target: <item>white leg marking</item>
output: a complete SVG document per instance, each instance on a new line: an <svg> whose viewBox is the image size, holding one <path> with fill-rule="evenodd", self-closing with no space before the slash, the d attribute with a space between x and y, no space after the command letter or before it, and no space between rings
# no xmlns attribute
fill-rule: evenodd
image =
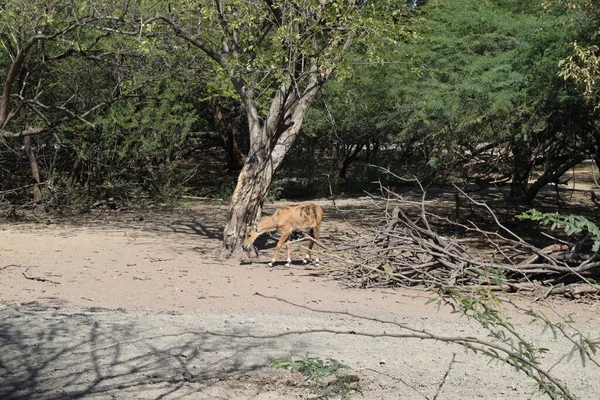
<svg viewBox="0 0 600 400"><path fill-rule="evenodd" d="M269 262L268 267L273 267L275 260L271 260L273 261Z"/></svg>
<svg viewBox="0 0 600 400"><path fill-rule="evenodd" d="M291 266L291 259L289 258L288 257L287 262L285 266L287 267Z"/></svg>

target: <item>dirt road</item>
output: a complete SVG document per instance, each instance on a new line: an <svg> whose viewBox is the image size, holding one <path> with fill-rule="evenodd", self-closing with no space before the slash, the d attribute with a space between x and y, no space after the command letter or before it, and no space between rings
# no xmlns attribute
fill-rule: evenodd
<svg viewBox="0 0 600 400"><path fill-rule="evenodd" d="M508 366L468 353L458 346L431 341L367 335L407 333L400 324L438 334L485 337L485 331L470 322L426 303L429 297L425 292L389 289L367 290L348 288L305 266L266 268L270 249L259 262L236 259L225 262L214 257L224 216L224 206L206 206L174 213L120 214L73 223L53 221L49 224L12 223L0 225L0 399L300 399L314 395L304 385L300 376L268 367L269 359L286 356L334 358L349 366L363 393L352 397L368 399L511 399L546 398L538 394L534 383ZM597 399L600 388L598 369L592 365L582 369L576 357L555 367L551 373L564 380L579 399ZM552 349L542 363L552 366L572 349L568 341L553 342L550 333L542 334L542 328L521 318L514 321L525 337ZM581 331L597 336L600 316L597 304L565 303L553 303L551 313L574 313ZM353 333L347 334L312 332L326 329ZM392 321L386 324L371 318ZM333 228L325 222L325 232ZM370 318L357 318L345 312Z"/></svg>

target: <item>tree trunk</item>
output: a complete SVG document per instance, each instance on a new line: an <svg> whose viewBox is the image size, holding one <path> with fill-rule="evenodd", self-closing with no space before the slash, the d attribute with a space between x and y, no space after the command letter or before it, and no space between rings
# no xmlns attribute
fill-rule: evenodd
<svg viewBox="0 0 600 400"><path fill-rule="evenodd" d="M592 171L595 187L600 187L595 170L594 165L598 168L598 171L600 171L600 156L594 155L592 162Z"/></svg>
<svg viewBox="0 0 600 400"><path fill-rule="evenodd" d="M31 136L24 136L24 148L30 165L32 177L37 184L33 187L33 202L38 203L42 201L42 195L40 187L37 185L41 182L40 177L39 168L33 149Z"/></svg>
<svg viewBox="0 0 600 400"><path fill-rule="evenodd" d="M528 144L524 141L519 141L512 144L513 161L511 189L509 199L515 201L521 201L526 195L528 187L528 182L530 173L533 166L533 153L529 148Z"/></svg>
<svg viewBox="0 0 600 400"><path fill-rule="evenodd" d="M549 165L542 175L532 184L524 194L522 200L528 203L531 203L537 195L540 189L550 183L554 183L558 186L560 177L576 165L582 162L585 157L582 153L582 155L569 157L565 157L565 160L555 162L551 165Z"/></svg>
<svg viewBox="0 0 600 400"><path fill-rule="evenodd" d="M227 257L231 255L234 251L240 250L242 241L241 239L246 227L254 222L259 215L266 195L270 186L274 172L272 165L268 159L260 158L255 155L249 157L243 167L240 173L236 187L232 196L227 222L223 232L223 241L221 255Z"/></svg>
<svg viewBox="0 0 600 400"><path fill-rule="evenodd" d="M240 173L236 187L232 196L228 217L223 233L223 242L221 250L221 257L229 257L235 251L240 249L241 239L248 224L253 223L259 214L275 173L292 147L301 130L303 122L307 112L323 82L317 85L318 80L314 78L312 83L300 99L296 101L293 88L283 85L275 96L266 119L261 123L258 119L258 114L256 110L251 108L247 113L248 117L250 138L250 150L245 164ZM292 104L296 104L292 112Z"/></svg>
<svg viewBox="0 0 600 400"><path fill-rule="evenodd" d="M379 149L379 139L375 139L371 141L373 142L367 142L366 147L365 161L368 163L371 163L372 158L376 157Z"/></svg>
<svg viewBox="0 0 600 400"><path fill-rule="evenodd" d="M239 171L243 168L245 161L244 157L239 148L237 142L235 138L235 131L232 127L229 131L228 129L224 137L224 146L227 156L227 167L228 171Z"/></svg>
<svg viewBox="0 0 600 400"><path fill-rule="evenodd" d="M215 129L220 135L219 139L226 153L228 171L239 171L243 168L245 160L243 155L239 149L235 136L236 129L235 122L235 116L233 112L230 112L228 117L224 118L221 108L216 101L210 101L214 120Z"/></svg>
<svg viewBox="0 0 600 400"><path fill-rule="evenodd" d="M261 119L256 103L254 92L240 80L235 78L232 80L245 105L250 138L250 148L246 162L240 174L232 198L227 222L224 229L221 256L227 257L240 248L241 239L248 224L257 218L275 173L292 147L296 139L301 132L303 123L307 113L317 94L329 75L318 69L316 58L310 58L310 71L306 75L306 86L301 93L296 82L282 82L274 95L265 119Z"/></svg>
<svg viewBox="0 0 600 400"><path fill-rule="evenodd" d="M338 175L340 179L345 179L346 177L347 170L351 163L355 161L358 157L358 155L364 146L364 144L357 144L352 151L350 151L348 155L344 159Z"/></svg>
<svg viewBox="0 0 600 400"><path fill-rule="evenodd" d="M250 148L247 161L241 171L232 197L228 218L223 233L222 256L229 256L240 247L240 240L248 223L256 218L269 188L274 174L300 133L305 117L319 90L331 76L333 68L329 67L318 54L328 53L323 48L335 48L337 55L330 56L333 67L347 54L356 37L354 33L336 34L327 39L331 33L316 8L308 13L311 19L298 22L301 35L311 33L299 42L303 46L298 46L295 41L283 44L287 54L280 69L287 76L276 78L277 74L270 74L269 78L279 82L266 114L257 104L257 99L263 94L254 92L263 85L253 80L261 74L247 75L232 59L240 60L240 54L252 55L254 51L241 50L245 47L239 40L239 30L227 23L227 13L223 1L216 1L222 31L214 33L221 38L220 44L206 42L171 19L163 15L149 19L160 19L171 27L177 36L185 40L205 53L227 72L231 81L245 108L248 127ZM268 32L288 25L296 30L296 24L284 20L284 11L275 4L267 2L268 11L274 19L261 25L259 32ZM307 39L312 41L312 49L306 53L302 48Z"/></svg>

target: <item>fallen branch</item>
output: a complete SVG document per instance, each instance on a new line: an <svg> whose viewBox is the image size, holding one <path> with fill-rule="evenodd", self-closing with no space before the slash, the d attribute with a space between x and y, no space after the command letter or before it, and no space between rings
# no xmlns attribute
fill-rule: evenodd
<svg viewBox="0 0 600 400"><path fill-rule="evenodd" d="M547 296L555 294L559 294L563 295L568 294L572 296L575 296L583 294L600 294L600 285L594 284L573 283L575 284L563 285L551 288L548 292Z"/></svg>
<svg viewBox="0 0 600 400"><path fill-rule="evenodd" d="M583 294L600 294L600 285L596 285L594 280L600 270L600 260L595 254L572 250L579 247L563 243L557 243L540 249L525 240L502 224L491 208L484 202L478 201L456 188L474 204L484 208L499 229L492 232L481 229L473 222L467 225L452 221L426 210L424 195L419 202L401 200L400 196L384 188L381 200L387 203L379 226L364 231L349 244L343 238L337 246L320 246L331 252L331 259L342 266L338 276L347 280L359 281L361 287L387 286L416 286L440 288L456 288L485 287L494 291L518 291L537 292L539 298L551 295L577 296ZM429 220L435 218L477 235L489 246L480 253L476 254L464 247L456 240L438 234ZM414 207L416 217L410 216L401 207ZM390 213L387 208L389 204L395 205ZM522 261L523 254L532 256Z"/></svg>

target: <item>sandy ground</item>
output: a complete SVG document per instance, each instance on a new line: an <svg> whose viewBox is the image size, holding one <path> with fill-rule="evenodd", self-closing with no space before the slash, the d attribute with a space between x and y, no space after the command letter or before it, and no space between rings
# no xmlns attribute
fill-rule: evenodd
<svg viewBox="0 0 600 400"><path fill-rule="evenodd" d="M366 290L350 288L298 262L291 267L266 268L271 249L263 250L258 261L236 258L224 261L215 256L225 215L225 206L207 204L176 212L116 213L87 217L78 222L49 220L45 223L0 223L0 399L298 399L314 397L298 375L269 368L270 358L312 356L339 360L351 367L350 373L358 376L362 395L353 393L352 398L375 399L543 399L534 383L510 367L467 352L455 345L423 340L367 336L371 334L406 334L399 324L443 335L486 337L484 330L465 319L426 303L431 295L417 290L386 289ZM593 365L582 368L577 358L565 361L572 345L566 341L556 341L540 326L518 317L514 322L525 337L552 349L542 362L548 367L563 359L551 372L566 383L578 399L597 399L600 389L599 370ZM595 338L600 326L599 304L557 302L532 305L553 315L573 313L579 329ZM332 204L325 202L324 242L334 228ZM346 205L362 216L374 211L368 202ZM356 334L335 334L315 331L324 329L344 331Z"/></svg>

